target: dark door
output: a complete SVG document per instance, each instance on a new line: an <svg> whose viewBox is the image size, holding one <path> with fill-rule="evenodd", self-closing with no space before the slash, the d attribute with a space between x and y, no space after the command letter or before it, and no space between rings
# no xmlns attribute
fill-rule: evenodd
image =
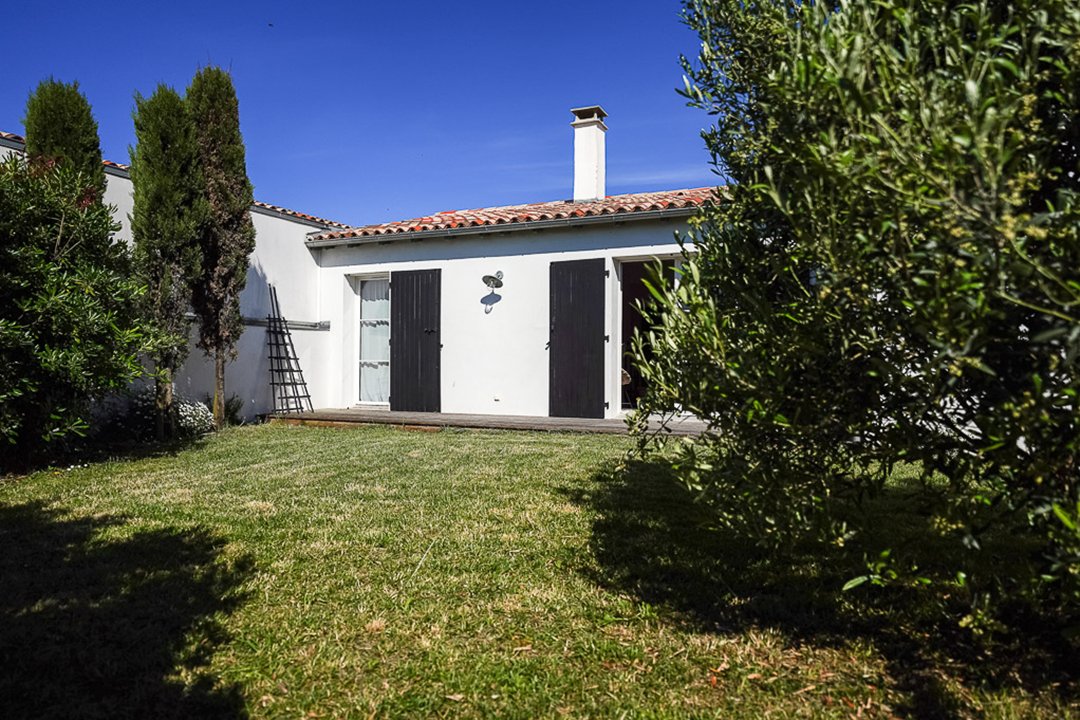
<svg viewBox="0 0 1080 720"><path fill-rule="evenodd" d="M393 272L390 281L390 406L391 410L440 412L440 295L441 279L440 270L427 270Z"/></svg>
<svg viewBox="0 0 1080 720"><path fill-rule="evenodd" d="M550 269L549 415L561 417L604 418L604 359L605 263L603 259L551 263Z"/></svg>

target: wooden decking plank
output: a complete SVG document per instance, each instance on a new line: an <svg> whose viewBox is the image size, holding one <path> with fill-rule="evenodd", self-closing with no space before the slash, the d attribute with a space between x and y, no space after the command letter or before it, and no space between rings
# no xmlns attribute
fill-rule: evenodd
<svg viewBox="0 0 1080 720"><path fill-rule="evenodd" d="M483 415L475 414L408 412L355 407L319 409L311 412L270 414L269 420L295 424L333 426L349 426L381 424L420 429L456 427L460 428L619 434L627 434L628 428L623 419L559 418L536 416ZM683 435L699 434L705 430L704 424L694 419L685 419L670 427L672 434Z"/></svg>

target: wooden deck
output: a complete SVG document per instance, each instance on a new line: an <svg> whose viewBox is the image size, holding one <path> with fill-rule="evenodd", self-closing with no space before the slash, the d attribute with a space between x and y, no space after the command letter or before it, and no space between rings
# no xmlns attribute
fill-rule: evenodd
<svg viewBox="0 0 1080 720"><path fill-rule="evenodd" d="M268 419L272 422L297 425L333 426L348 426L382 424L418 430L436 430L449 427L484 429L620 434L627 434L628 428L623 419L558 418L552 417L406 412L393 411L377 408L354 407L341 409L318 409L313 412L269 414ZM697 435L705 430L704 424L693 418L679 418L669 425L671 433L678 435Z"/></svg>

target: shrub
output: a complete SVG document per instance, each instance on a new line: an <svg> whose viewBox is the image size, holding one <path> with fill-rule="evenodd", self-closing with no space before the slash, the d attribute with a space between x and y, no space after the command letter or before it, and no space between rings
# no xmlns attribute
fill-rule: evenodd
<svg viewBox="0 0 1080 720"><path fill-rule="evenodd" d="M141 288L130 277L127 246L112 241L114 226L109 208L96 201L96 192L82 175L67 166L42 163L31 166L15 155L0 163L0 467L23 466L68 435L85 431L87 408L92 400L123 389L142 371L138 358L146 340L136 314Z"/></svg>
<svg viewBox="0 0 1080 720"><path fill-rule="evenodd" d="M708 421L713 433L678 448L676 463L688 483L712 502L720 522L773 547L787 547L810 536L837 544L857 542L866 529L865 499L879 496L898 465L917 470L919 503L933 533L956 549L936 578L968 591L978 606L1021 592L1054 597L1071 613L1080 606L1080 541L1072 529L1080 488L1080 0L951 3L923 0L746 3L739 0L691 0L685 19L703 40L697 62L686 62L688 99L717 120L705 137L718 169L734 182L694 224L679 287L658 287L652 334L637 343L648 388L642 413L690 411ZM897 535L888 547L867 547L872 582L911 579L911 560ZM1024 567L987 567L981 547L993 533L1034 549Z"/></svg>

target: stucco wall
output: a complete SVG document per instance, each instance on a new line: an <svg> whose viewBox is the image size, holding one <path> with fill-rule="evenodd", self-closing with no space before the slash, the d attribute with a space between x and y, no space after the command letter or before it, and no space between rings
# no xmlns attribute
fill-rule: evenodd
<svg viewBox="0 0 1080 720"><path fill-rule="evenodd" d="M304 242L306 235L318 227L281 214L254 209L251 214L256 231L256 248L251 257L246 286L240 297L241 314L246 318L265 319L271 311L267 283L273 283L277 290L282 313L289 320L316 322L326 320L319 314L318 269ZM249 419L272 410L269 367L265 327L247 324L237 346L237 359L226 366L226 395L236 395L244 400L243 415ZM187 361L175 375L177 391L188 397L200 400L213 392L213 364L195 345L196 329L193 325L191 350ZM126 173L107 168L105 202L115 207L114 217L122 227L115 237L131 243L130 218L133 207L132 183ZM321 375L329 336L328 330L294 329L292 335L302 369L308 379ZM316 406L329 404L331 398L312 392Z"/></svg>
<svg viewBox="0 0 1080 720"><path fill-rule="evenodd" d="M275 214L268 214L256 210L251 213L256 232L256 247L251 257L246 286L240 297L241 314L247 318L264 319L271 313L267 283L273 284L277 292L282 315L290 321L305 323L321 322L327 319L320 311L319 272L310 252L304 244L307 233L315 229L310 225ZM247 324L238 345L238 357L226 368L226 394L244 398L246 418L272 410L269 365L265 327ZM315 407L326 406L333 403L322 382L331 333L335 328L329 330L294 327L290 332ZM192 354L177 376L177 389L199 399L213 391L213 363L193 346Z"/></svg>
<svg viewBox="0 0 1080 720"><path fill-rule="evenodd" d="M129 245L132 241L130 225L130 216L133 211L133 201L132 184L126 173L121 175L107 168L106 173L106 189L103 202L114 207L113 217L120 225L119 231L114 234L114 238L122 240Z"/></svg>
<svg viewBox="0 0 1080 720"><path fill-rule="evenodd" d="M354 279L365 276L377 276L400 270L441 268L441 358L442 412L483 413L544 416L548 414L549 266L551 262L603 257L608 270L604 332L608 335L605 371L605 393L609 418L620 415L621 396L620 369L621 302L618 261L676 256L680 251L673 234L685 225L672 221L645 221L585 228L495 234L452 239L430 239L317 250L322 275L322 310L334 326L324 375L319 378L320 398L330 398L329 407L351 406L358 401L358 304ZM486 314L483 299L490 294L481 277L502 270L504 286L496 292L501 297Z"/></svg>
<svg viewBox="0 0 1080 720"><path fill-rule="evenodd" d="M242 316L265 320L270 308L267 281L276 285L284 317L303 323L329 322L329 329L293 328L292 335L314 407L349 407L359 400L359 311L358 278L386 276L393 271L441 268L441 411L543 416L548 414L549 265L557 261L603 258L609 275L606 281L605 333L608 337L604 374L608 417L620 415L621 321L620 262L678 255L674 234L686 226L682 220L648 220L583 227L368 244L350 247L309 250L303 241L316 226L281 214L257 209L252 211L257 237L246 286L241 296ZM240 340L237 359L227 365L226 392L244 399L244 415L249 418L273 409L265 327L248 324ZM191 354L176 376L177 391L199 400L213 391L213 364L194 345L194 328ZM131 184L125 173L109 170L105 201L117 208L116 218L122 227L117 237L130 242ZM483 300L491 296L481 277L502 270L504 284L488 314ZM0 155L12 150L0 144Z"/></svg>

